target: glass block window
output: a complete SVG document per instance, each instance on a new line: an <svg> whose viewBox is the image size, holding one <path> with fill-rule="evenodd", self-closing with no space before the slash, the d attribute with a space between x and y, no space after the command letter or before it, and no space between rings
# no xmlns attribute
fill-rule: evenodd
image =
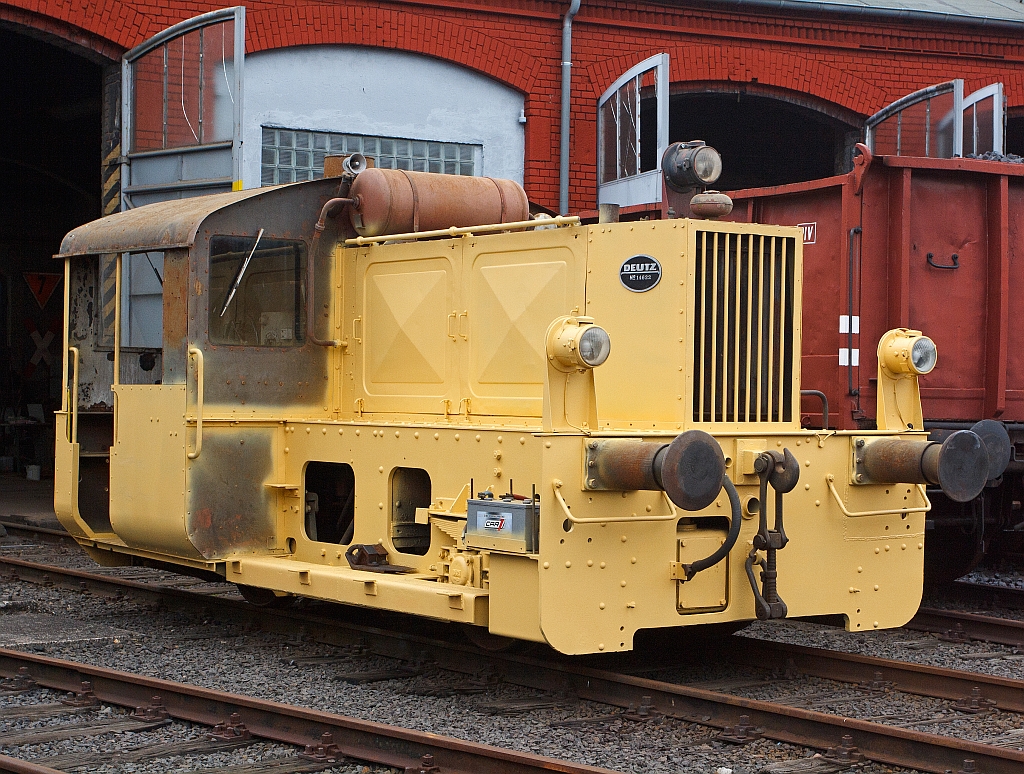
<svg viewBox="0 0 1024 774"><path fill-rule="evenodd" d="M268 185L317 179L323 177L324 156L348 154L358 152L371 159L377 167L476 176L481 149L479 145L308 131L262 127L261 185Z"/></svg>

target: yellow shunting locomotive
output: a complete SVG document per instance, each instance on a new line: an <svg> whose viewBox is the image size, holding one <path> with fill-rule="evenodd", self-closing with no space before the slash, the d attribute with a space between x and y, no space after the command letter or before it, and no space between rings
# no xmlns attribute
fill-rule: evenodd
<svg viewBox="0 0 1024 774"><path fill-rule="evenodd" d="M799 400L802 287L800 229L687 218L583 225L575 218L530 220L525 193L513 182L349 167L338 178L147 205L82 226L65 237L65 404L58 416L55 502L59 519L98 563L160 562L221 575L258 603L303 596L460 622L505 637L544 642L567 654L629 650L637 630L841 613L852 631L898 626L915 614L921 593L927 484L938 484L959 500L975 496L988 478L984 442L967 430L934 445L923 432L916 376L935 366L935 346L917 331L893 330L879 344L879 430L860 432L801 429Z"/></svg>

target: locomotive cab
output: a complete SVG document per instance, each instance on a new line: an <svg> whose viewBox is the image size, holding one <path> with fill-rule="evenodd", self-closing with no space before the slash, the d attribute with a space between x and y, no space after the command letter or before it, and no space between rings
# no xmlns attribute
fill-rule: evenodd
<svg viewBox="0 0 1024 774"><path fill-rule="evenodd" d="M486 211L486 195L501 203L467 224L430 229L437 199L422 193L434 185L459 206L459 180L372 169L363 186L338 178L139 207L74 230L61 245L68 272L66 401L58 434L56 505L60 520L98 562L129 563L138 557L216 573L256 597L306 596L486 627L492 634L547 643L566 654L629 650L637 630L840 613L853 631L902 625L916 612L921 590L926 483L981 489L976 470L985 445L971 432L937 450L899 412L913 409L915 374L903 375L895 408L900 426L856 433L800 428L802 242L798 228L688 219L583 225L574 217L531 222L507 183L469 198ZM86 416L107 393L113 420L108 447L109 515L101 519L89 511L81 430ZM412 187L411 231L399 234L374 207L369 184ZM111 344L104 348L86 311L89 288L104 288L104 267L113 267ZM140 348L132 338L146 309L159 312L158 332ZM144 302L132 282L160 279ZM891 474L893 455L910 462Z"/></svg>

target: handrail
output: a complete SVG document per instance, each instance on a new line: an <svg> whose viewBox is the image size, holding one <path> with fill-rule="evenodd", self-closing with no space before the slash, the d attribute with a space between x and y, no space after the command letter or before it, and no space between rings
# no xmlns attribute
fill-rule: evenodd
<svg viewBox="0 0 1024 774"><path fill-rule="evenodd" d="M584 517L574 517L559 490L564 484L560 479L552 479L552 485L553 492L563 512L569 521L575 524L586 523L640 522L650 522L667 521L679 518L676 508L664 491L661 492L670 510L669 514L637 516Z"/></svg>
<svg viewBox="0 0 1024 774"><path fill-rule="evenodd" d="M319 346L328 347L338 347L346 345L344 341L332 339L321 339L316 336L315 329L315 263L319 250L320 238L326 227L326 219L341 207L354 204L356 200L349 198L337 197L329 200L324 204L317 222L314 227L314 232L311 242L306 264L305 290L306 296L306 337L308 341Z"/></svg>
<svg viewBox="0 0 1024 774"><path fill-rule="evenodd" d="M69 374L70 400L69 412L70 414L70 431L69 442L73 444L77 443L78 415L78 383L80 356L79 347L68 346L68 352L73 354L73 376Z"/></svg>
<svg viewBox="0 0 1024 774"><path fill-rule="evenodd" d="M829 473L826 477L827 484L831 493L843 514L848 517L857 517L881 515L890 515L914 513L924 513L929 511L932 507L924 486L920 484L916 485L924 501L924 506L870 511L851 512L846 507L839 495L834 485L835 476Z"/></svg>
<svg viewBox="0 0 1024 774"><path fill-rule="evenodd" d="M188 459L193 460L199 457L202 449L202 424L203 408L204 386L204 365L203 354L201 350L194 346L188 346L188 355L196 357L197 385L196 418L196 447L194 452L187 452Z"/></svg>
<svg viewBox="0 0 1024 774"><path fill-rule="evenodd" d="M581 219L577 216L559 216L551 218L463 227L452 226L448 228L428 231L412 232L374 236L362 236L345 240L344 245L356 246L387 241L401 241L435 237L468 235L498 231L521 230L540 227L557 226L579 225Z"/></svg>

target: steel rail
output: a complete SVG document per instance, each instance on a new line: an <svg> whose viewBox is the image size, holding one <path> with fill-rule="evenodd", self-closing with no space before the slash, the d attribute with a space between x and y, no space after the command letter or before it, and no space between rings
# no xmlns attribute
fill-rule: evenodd
<svg viewBox="0 0 1024 774"><path fill-rule="evenodd" d="M585 699L620 707L639 706L647 699L663 714L709 727L737 726L743 716L762 729L765 738L820 750L840 745L845 735L852 735L860 751L870 760L939 774L960 768L966 759L972 759L985 774L1015 773L1024 769L1024 752L829 714L585 667L576 659L553 660L484 652L448 641L333 620L304 613L258 610L246 603L203 596L204 604L249 621L256 618L264 629L293 635L298 627L316 627L319 641L334 645L361 644L377 655L408 660L428 655L441 668L457 672L474 672L486 667L511 683L549 691L560 690ZM2 557L0 565L14 569L19 577L107 591L125 591L178 604L195 611L196 595L189 592Z"/></svg>
<svg viewBox="0 0 1024 774"><path fill-rule="evenodd" d="M974 604L990 605L1006 609L1019 610L1024 609L1024 588L1010 587L991 584L962 581L957 581L947 587L953 599Z"/></svg>
<svg viewBox="0 0 1024 774"><path fill-rule="evenodd" d="M157 694L172 718L213 726L237 713L252 735L294 745L319 744L324 733L330 733L344 756L402 769L418 765L424 755L431 755L444 774L463 772L467 774L536 774L540 772L563 772L567 774L611 774L610 770L374 722L110 669L0 648L0 674L14 677L23 666L36 682L53 690L79 691L83 681L91 682L93 692L100 701L127 707L146 706Z"/></svg>
<svg viewBox="0 0 1024 774"><path fill-rule="evenodd" d="M67 774L61 771L28 761L4 755L0 755L0 773L5 774Z"/></svg>
<svg viewBox="0 0 1024 774"><path fill-rule="evenodd" d="M950 634L968 639L979 640L1018 647L1024 644L1024 621L987 616L979 614L928 608L921 608L915 616L905 627L914 630Z"/></svg>
<svg viewBox="0 0 1024 774"><path fill-rule="evenodd" d="M737 637L724 646L723 651L733 662L762 668L772 664L784 665L806 675L850 683L869 683L878 679L892 684L892 689L899 692L950 700L970 698L974 688L981 688L983 697L995 701L999 710L1024 712L1024 681L940 667L898 661L859 654L825 650L792 644Z"/></svg>
<svg viewBox="0 0 1024 774"><path fill-rule="evenodd" d="M0 527L10 533L23 534L40 537L46 542L59 542L63 539L73 543L74 539L69 533L62 529L54 529L29 525L22 523L0 520Z"/></svg>

